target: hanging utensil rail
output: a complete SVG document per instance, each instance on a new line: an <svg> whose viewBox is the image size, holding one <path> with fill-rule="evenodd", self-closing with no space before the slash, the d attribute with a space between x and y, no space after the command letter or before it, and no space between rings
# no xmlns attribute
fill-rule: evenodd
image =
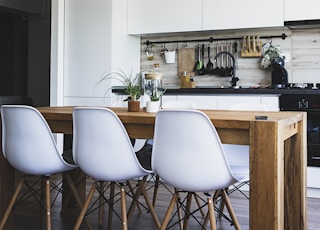
<svg viewBox="0 0 320 230"><path fill-rule="evenodd" d="M153 44L157 44L176 43L182 43L199 42L208 42L212 43L214 41L218 41L225 40L223 41L230 40L241 40L244 38L242 37L224 38L216 38L210 37L207 39L194 39L178 40L174 40L156 41L152 41L148 40L143 44L146 44L148 46ZM264 36L260 36L261 40L263 38L267 39L278 38L282 38L284 41L288 36L284 33L280 35Z"/></svg>

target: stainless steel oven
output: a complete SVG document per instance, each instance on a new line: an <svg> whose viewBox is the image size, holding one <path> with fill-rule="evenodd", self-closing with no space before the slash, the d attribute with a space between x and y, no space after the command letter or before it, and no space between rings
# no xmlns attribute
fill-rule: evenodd
<svg viewBox="0 0 320 230"><path fill-rule="evenodd" d="M320 167L320 94L284 94L280 96L280 111L307 111L307 157L308 161L307 162L308 166L315 166Z"/></svg>

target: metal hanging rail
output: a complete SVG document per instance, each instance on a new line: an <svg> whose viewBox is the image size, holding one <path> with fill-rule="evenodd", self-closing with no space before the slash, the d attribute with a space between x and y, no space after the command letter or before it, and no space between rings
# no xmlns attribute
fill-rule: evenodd
<svg viewBox="0 0 320 230"><path fill-rule="evenodd" d="M175 43L181 43L198 42L208 42L212 43L213 41L230 40L238 40L243 39L243 37L229 38L215 38L211 37L207 39L194 39L178 40L174 40L156 41L151 41L147 40L144 44L145 44L148 46L154 44L158 44ZM262 36L259 38L270 38L268 39L277 38L282 38L284 41L288 36L284 33L280 35L266 36Z"/></svg>

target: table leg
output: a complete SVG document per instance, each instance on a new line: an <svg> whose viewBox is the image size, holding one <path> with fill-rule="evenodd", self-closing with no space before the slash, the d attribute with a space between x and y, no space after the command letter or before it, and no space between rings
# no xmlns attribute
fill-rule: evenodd
<svg viewBox="0 0 320 230"><path fill-rule="evenodd" d="M250 229L259 229L263 226L264 229L306 229L305 185L306 157L306 141L305 126L306 122L300 122L293 125L297 125L297 133L285 141L286 137L285 129L277 123L269 122L257 122L253 121L250 125L250 221Z"/></svg>

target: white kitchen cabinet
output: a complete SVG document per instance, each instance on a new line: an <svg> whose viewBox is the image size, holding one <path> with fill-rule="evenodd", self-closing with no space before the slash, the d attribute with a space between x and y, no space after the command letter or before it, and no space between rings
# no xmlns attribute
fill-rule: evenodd
<svg viewBox="0 0 320 230"><path fill-rule="evenodd" d="M144 34L163 33L174 32L199 31L202 29L202 0L154 0L128 0L128 34L137 34L135 35Z"/></svg>
<svg viewBox="0 0 320 230"><path fill-rule="evenodd" d="M197 109L208 109L229 110L230 107L236 104L245 103L261 104L265 105L268 111L279 111L279 95L242 95L238 94L236 95L173 95L167 96L169 95L163 97L163 103L170 100L187 101L193 101L196 105Z"/></svg>
<svg viewBox="0 0 320 230"><path fill-rule="evenodd" d="M261 104L265 106L268 111L279 111L279 99L278 95L258 95L260 96L254 95L225 95L223 96L219 96L218 99L218 109L221 110L229 110L233 105L245 103L244 104L252 103L253 104Z"/></svg>
<svg viewBox="0 0 320 230"><path fill-rule="evenodd" d="M250 95L251 96L233 95L225 95L223 96L219 96L218 99L218 109L221 110L229 110L233 105L243 103L247 103L260 104L261 98L260 96Z"/></svg>
<svg viewBox="0 0 320 230"><path fill-rule="evenodd" d="M284 0L284 20L286 21L303 20L307 20L320 19L319 2L318 0L303 0L305 1L297 0Z"/></svg>
<svg viewBox="0 0 320 230"><path fill-rule="evenodd" d="M182 101L191 101L195 103L197 109L217 109L217 101L218 96L214 95L182 95L184 96L179 95L177 98L177 100Z"/></svg>
<svg viewBox="0 0 320 230"><path fill-rule="evenodd" d="M284 22L283 9L283 0L271 0L267 1L261 0L244 0L240 1L230 0L203 0L203 30L215 30L232 29L253 28L270 27L283 26Z"/></svg>
<svg viewBox="0 0 320 230"><path fill-rule="evenodd" d="M277 111L281 110L278 108L280 108L279 103L279 95L264 95L262 96L261 97L261 101L260 103L266 106L267 110L270 111Z"/></svg>

